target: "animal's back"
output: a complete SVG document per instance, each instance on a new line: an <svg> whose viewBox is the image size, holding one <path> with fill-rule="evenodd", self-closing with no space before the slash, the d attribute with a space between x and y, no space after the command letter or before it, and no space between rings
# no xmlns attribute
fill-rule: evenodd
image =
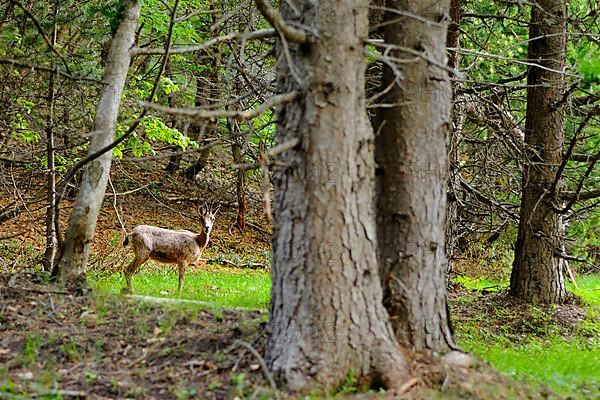
<svg viewBox="0 0 600 400"><path fill-rule="evenodd" d="M175 231L163 228L145 225L139 225L131 232L131 239L135 248L144 253L139 255L145 257L149 257L157 261L165 263L177 263L183 260L187 260L189 264L196 262L200 255L199 249L195 241L195 234L191 232L181 230Z"/></svg>

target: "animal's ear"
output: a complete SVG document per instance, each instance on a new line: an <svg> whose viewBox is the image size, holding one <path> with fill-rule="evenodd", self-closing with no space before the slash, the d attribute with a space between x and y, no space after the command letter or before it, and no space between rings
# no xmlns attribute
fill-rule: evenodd
<svg viewBox="0 0 600 400"><path fill-rule="evenodd" d="M204 204L200 205L199 210L199 214L202 216L206 215L210 213L209 208L205 202Z"/></svg>
<svg viewBox="0 0 600 400"><path fill-rule="evenodd" d="M213 210L211 214L214 215L212 216L216 215L216 214L221 207L220 203L214 210L214 212Z"/></svg>

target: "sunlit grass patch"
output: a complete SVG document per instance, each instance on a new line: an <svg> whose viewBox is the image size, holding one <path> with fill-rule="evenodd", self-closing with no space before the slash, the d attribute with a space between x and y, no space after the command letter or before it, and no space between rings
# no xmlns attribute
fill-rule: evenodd
<svg viewBox="0 0 600 400"><path fill-rule="evenodd" d="M468 346L463 344L466 350L471 351L491 363L493 367L520 380L529 381L539 384L547 384L560 395L568 395L572 398L598 398L600 394L600 376L599 371L597 343L587 342L577 339L567 342L558 337L548 341L535 339L525 343L511 343L504 341L494 344L485 343L481 341L471 341Z"/></svg>
<svg viewBox="0 0 600 400"><path fill-rule="evenodd" d="M471 299L471 304L475 309L471 315L463 305L464 315L454 317L461 321L456 326L456 338L460 347L489 362L494 368L519 380L532 383L549 385L558 395L576 399L600 398L600 320L598 311L600 307L600 276L580 276L577 281L578 290L569 282L568 289L581 297L586 309L586 319L580 320L574 319L572 323L556 320L554 314L561 306L530 306L522 305L515 310L503 303L495 303L490 296L479 293L463 297ZM461 277L455 280L468 289L494 291L494 287L507 288L507 283L490 281L485 279L473 279ZM581 311L576 313L577 306L567 305L562 308L563 312L582 316ZM479 315L486 311L486 315Z"/></svg>
<svg viewBox="0 0 600 400"><path fill-rule="evenodd" d="M184 283L181 294L177 294L177 275L176 268L166 266L159 269L151 265L133 276L132 283L135 294L157 297L193 300L209 303L216 308L234 308L265 309L269 307L271 280L269 271L262 269L258 270L218 267L213 267L186 272ZM108 275L92 274L89 278L90 283L99 293L111 293L118 294L125 285L124 279L121 274L115 273Z"/></svg>
<svg viewBox="0 0 600 400"><path fill-rule="evenodd" d="M508 288L508 281L499 281L486 278L473 278L466 276L458 276L454 278L454 282L462 284L466 289L475 290L480 290L499 291Z"/></svg>
<svg viewBox="0 0 600 400"><path fill-rule="evenodd" d="M586 305L597 307L596 308L600 307L600 275L585 275L577 278L577 289L569 282L567 285L568 289L580 297Z"/></svg>

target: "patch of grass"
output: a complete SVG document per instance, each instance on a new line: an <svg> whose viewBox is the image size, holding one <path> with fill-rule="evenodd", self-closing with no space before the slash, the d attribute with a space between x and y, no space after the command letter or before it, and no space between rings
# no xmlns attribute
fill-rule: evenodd
<svg viewBox="0 0 600 400"><path fill-rule="evenodd" d="M253 309L267 309L270 299L271 278L268 271L262 269L256 270L232 268L213 268L187 272L181 294L177 295L177 276L176 269L166 266L159 270L151 267L140 272L133 276L132 283L135 294L168 298L175 298L200 301L214 304L214 308L230 308L237 307ZM116 273L109 275L104 274L90 275L88 280L98 293L109 293L118 294L125 285L124 279L121 274Z"/></svg>
<svg viewBox="0 0 600 400"><path fill-rule="evenodd" d="M586 276L581 276L576 279L578 288L576 289L569 281L567 284L567 288L574 293L580 297L586 305L597 308L600 308L600 275L584 275Z"/></svg>
<svg viewBox="0 0 600 400"><path fill-rule="evenodd" d="M466 350L473 352L493 365L496 369L520 380L541 384L547 384L559 394L583 399L600 397L600 376L598 372L598 354L593 345L577 339L567 343L559 337L555 337L550 341L535 339L525 343L517 344L502 341L492 344L477 340L462 344Z"/></svg>
<svg viewBox="0 0 600 400"><path fill-rule="evenodd" d="M529 383L549 385L557 394L574 399L600 398L600 377L598 349L600 345L600 320L597 315L600 304L600 276L583 276L578 279L578 290L569 282L568 289L580 296L587 308L586 319L567 331L553 318L555 307L529 306L526 320L514 325L506 324L510 319L511 308L505 310L498 308L491 314L483 318L479 315L481 311L462 319L457 326L456 339L461 347L487 361L496 369L515 378ZM455 279L468 289L493 291L490 286L506 287L506 283L462 277ZM476 294L473 302L480 298L481 294ZM524 318L516 313L513 318ZM520 335L515 329L522 329Z"/></svg>
<svg viewBox="0 0 600 400"><path fill-rule="evenodd" d="M23 350L21 354L21 361L23 365L27 366L36 362L37 362L39 356L40 350L43 344L43 342L40 337L35 336L27 336Z"/></svg>
<svg viewBox="0 0 600 400"><path fill-rule="evenodd" d="M466 289L475 290L481 290L498 291L506 289L508 286L508 282L502 281L493 280L486 278L471 278L467 276L459 276L454 278L454 282L461 283Z"/></svg>

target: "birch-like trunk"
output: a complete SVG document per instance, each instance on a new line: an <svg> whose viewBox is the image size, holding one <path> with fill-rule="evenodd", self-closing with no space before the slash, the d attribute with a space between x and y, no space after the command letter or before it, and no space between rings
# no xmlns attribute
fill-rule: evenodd
<svg viewBox="0 0 600 400"><path fill-rule="evenodd" d="M103 200L112 162L112 152L107 151L87 165L83 174L80 190L70 217L63 244L62 253L55 272L60 282L64 282L75 280L85 272L98 215ZM94 121L94 130L91 134L91 138L88 153L93 155L113 142L120 102L131 59L130 50L134 42L137 20L140 13L140 2L136 0L123 0L120 23L114 35L107 59L105 70L104 82Z"/></svg>

